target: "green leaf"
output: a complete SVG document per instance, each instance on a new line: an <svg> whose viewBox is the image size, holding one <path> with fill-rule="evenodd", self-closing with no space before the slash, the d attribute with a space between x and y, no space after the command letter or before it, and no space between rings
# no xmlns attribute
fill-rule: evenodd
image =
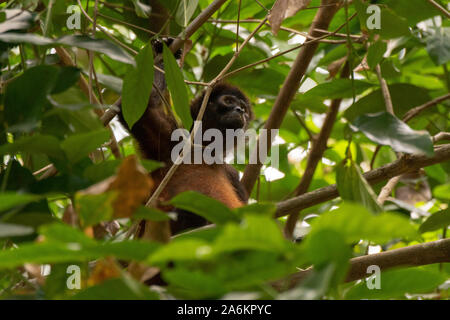
<svg viewBox="0 0 450 320"><path fill-rule="evenodd" d="M431 58L437 65L441 65L445 64L450 61L450 27L445 28L439 28L435 29L435 33L430 36L426 37L425 42L426 40L426 47L429 54Z"/></svg>
<svg viewBox="0 0 450 320"><path fill-rule="evenodd" d="M159 300L159 294L149 289L149 287L144 285L129 277L122 277L124 278L113 279L109 279L96 286L93 286L83 290L71 298L74 300Z"/></svg>
<svg viewBox="0 0 450 320"><path fill-rule="evenodd" d="M0 222L0 238L28 235L33 233L34 229L28 226L18 225L17 224L5 223Z"/></svg>
<svg viewBox="0 0 450 320"><path fill-rule="evenodd" d="M190 112L189 102L186 85L185 84L183 75L177 63L175 58L170 50L164 44L163 51L164 66L167 85L172 97L175 112L180 119L184 127L189 130L192 125L192 118Z"/></svg>
<svg viewBox="0 0 450 320"><path fill-rule="evenodd" d="M434 213L423 222L419 230L421 233L443 229L447 228L450 224L450 208L446 208L448 209L444 210Z"/></svg>
<svg viewBox="0 0 450 320"><path fill-rule="evenodd" d="M162 221L169 220L170 218L169 214L165 212L155 208L151 207L141 206L134 212L133 217L135 219L140 219L154 221Z"/></svg>
<svg viewBox="0 0 450 320"><path fill-rule="evenodd" d="M272 203L264 203L258 202L260 203L255 203L247 205L234 209L234 210L237 214L240 217L244 217L247 215L258 215L270 217L273 217L275 213L276 209L276 205Z"/></svg>
<svg viewBox="0 0 450 320"><path fill-rule="evenodd" d="M82 35L68 35L60 38L56 39L55 44L61 44L85 49L105 54L111 58L111 59L125 63L134 65L134 61L131 55L129 54L122 48L108 40L102 39L95 39L88 36Z"/></svg>
<svg viewBox="0 0 450 320"><path fill-rule="evenodd" d="M95 39L85 35L67 35L57 39L46 38L35 34L27 34L11 32L0 34L0 41L8 43L26 43L43 46L58 45L63 45L81 48L105 54L114 60L128 64L134 65L135 63L133 57L122 48L105 39Z"/></svg>
<svg viewBox="0 0 450 320"><path fill-rule="evenodd" d="M184 27L187 26L194 12L198 5L199 0L180 0L177 11L175 16L175 20L179 25Z"/></svg>
<svg viewBox="0 0 450 320"><path fill-rule="evenodd" d="M308 237L322 230L334 230L341 233L346 239L347 243L353 243L362 239L372 241L379 244L383 244L393 239L399 238L410 239L417 239L418 235L415 228L406 217L396 213L382 213L377 215L373 215L364 207L360 205L348 203L342 203L338 209L327 212L315 219L311 223L312 227Z"/></svg>
<svg viewBox="0 0 450 320"><path fill-rule="evenodd" d="M99 182L103 180L116 174L118 168L122 162L120 159L115 159L117 160L106 161L95 164L89 166L84 170L83 177L84 177L94 182Z"/></svg>
<svg viewBox="0 0 450 320"><path fill-rule="evenodd" d="M162 263L167 263L171 261L179 261L198 260L209 259L212 255L212 248L207 242L197 239L187 239L185 240L175 240L166 245L163 246L151 255L148 260L149 264Z"/></svg>
<svg viewBox="0 0 450 320"><path fill-rule="evenodd" d="M350 79L334 79L334 80L320 84L313 88L307 91L304 95L306 99L313 97L319 97L323 100L328 99L349 98L353 96L353 88L356 94L360 94L372 86L373 85L365 81L357 80L353 81Z"/></svg>
<svg viewBox="0 0 450 320"><path fill-rule="evenodd" d="M115 76L97 73L98 82L103 85L107 88L119 94L123 93L122 92L123 84L123 80L120 78ZM87 71L85 74L88 75Z"/></svg>
<svg viewBox="0 0 450 320"><path fill-rule="evenodd" d="M450 184L443 184L445 185L441 185L434 188L433 193L437 198L445 199L446 200L450 200Z"/></svg>
<svg viewBox="0 0 450 320"><path fill-rule="evenodd" d="M32 154L44 154L56 158L60 159L64 159L64 153L60 146L60 141L53 136L47 135L35 134L35 135L24 137L19 139L13 143L0 146L0 155L8 154L12 155L16 154L20 152L24 152Z"/></svg>
<svg viewBox="0 0 450 320"><path fill-rule="evenodd" d="M387 43L381 40L375 42L369 47L367 57L367 62L370 68L374 69L376 65L380 63L383 57L383 56L387 49Z"/></svg>
<svg viewBox="0 0 450 320"><path fill-rule="evenodd" d="M130 67L124 78L122 93L122 112L125 120L130 128L139 120L144 113L147 107L152 89L154 73L153 62L153 53L151 45L147 44L138 54L135 58L136 62L136 67Z"/></svg>
<svg viewBox="0 0 450 320"><path fill-rule="evenodd" d="M441 284L446 280L446 277L442 274L419 267L417 268L412 268L386 271L381 273L380 278L381 278L380 289L369 289L365 281L358 284L349 290L346 295L346 299L388 299L401 298L405 296L405 294L422 294L432 292Z"/></svg>
<svg viewBox="0 0 450 320"><path fill-rule="evenodd" d="M397 83L389 85L389 89L394 107L394 114L401 119L411 108L424 104L432 99L426 89L413 85L405 83ZM370 113L374 113L384 111L386 110L383 96L381 90L378 89L360 99L345 111L344 114L345 118L351 122L360 115Z"/></svg>
<svg viewBox="0 0 450 320"><path fill-rule="evenodd" d="M132 2L135 8L135 11L138 17L144 18L148 18L151 12L152 8L149 6L145 4L144 4L138 0L132 0Z"/></svg>
<svg viewBox="0 0 450 320"><path fill-rule="evenodd" d="M127 241L104 243L96 243L92 245L85 243L70 242L64 243L60 241L50 241L42 243L29 243L16 248L0 251L0 269L13 268L28 263L46 264L47 263L58 263L83 261L87 261L109 256L113 256L118 259L143 261L155 250L160 246L158 244L145 241Z"/></svg>
<svg viewBox="0 0 450 320"><path fill-rule="evenodd" d="M188 270L180 268L177 268L173 270L168 270L163 273L163 279L170 284L169 290L177 293L189 299L199 299L213 297L219 297L227 292L224 283L215 277L198 270Z"/></svg>
<svg viewBox="0 0 450 320"><path fill-rule="evenodd" d="M378 144L390 146L394 151L412 154L423 154L429 156L433 156L434 152L432 139L426 131L419 132L412 129L406 124L391 114L386 112L381 112L381 113L362 115L355 120L352 126L353 127L362 132L371 140Z"/></svg>
<svg viewBox="0 0 450 320"><path fill-rule="evenodd" d="M26 10L18 9L7 9L2 11L5 15L5 21L0 24L0 34L11 30L25 30L31 27L34 21L36 15Z"/></svg>
<svg viewBox="0 0 450 320"><path fill-rule="evenodd" d="M258 250L267 251L282 252L288 247L279 228L275 221L271 217L257 216L251 215L253 216L247 216L241 224L229 224L225 226L223 232L216 239L214 245L214 252L226 252L244 250Z"/></svg>
<svg viewBox="0 0 450 320"><path fill-rule="evenodd" d="M5 119L9 126L27 122L35 122L41 118L46 106L47 100L47 96L53 89L55 82L59 75L59 71L57 67L44 65L40 65L35 67L27 69L23 74L19 76L7 85L4 101L4 111Z"/></svg>
<svg viewBox="0 0 450 320"><path fill-rule="evenodd" d="M109 140L110 134L105 128L100 130L72 135L65 140L61 143L61 147L65 152L70 162L75 163L81 160L91 152Z"/></svg>
<svg viewBox="0 0 450 320"><path fill-rule="evenodd" d="M96 241L90 238L78 229L63 223L54 223L46 225L39 227L39 234L45 237L45 241L53 242L58 243L78 243L84 245L95 245Z"/></svg>
<svg viewBox="0 0 450 320"><path fill-rule="evenodd" d="M192 212L203 217L209 221L215 223L219 225L232 221L239 221L239 220L236 214L221 202L194 191L188 191L179 194L173 198L167 203L169 203L177 208Z"/></svg>
<svg viewBox="0 0 450 320"><path fill-rule="evenodd" d="M368 13L367 9L370 3L363 3L362 0L355 0L354 3L360 22L361 29L366 31L372 34L378 34L384 39L391 39L410 35L409 27L407 19L397 15L394 11L385 6L379 5L376 6L380 9L379 13L380 23L379 29L368 29L368 21L372 21L371 16L375 17L375 13Z"/></svg>
<svg viewBox="0 0 450 320"><path fill-rule="evenodd" d="M358 166L351 160L348 166L344 164L338 166L336 172L336 182L340 197L344 200L360 203L369 210L375 213L381 212L382 209L377 201L377 198L372 188L364 178Z"/></svg>
<svg viewBox="0 0 450 320"><path fill-rule="evenodd" d="M59 69L59 72L57 80L56 78L55 84L52 90L51 94L55 94L63 92L72 86L79 81L80 77L80 69L76 67L68 66L67 67L63 67Z"/></svg>
<svg viewBox="0 0 450 320"><path fill-rule="evenodd" d="M100 194L96 195L88 194L77 194L75 199L76 201L76 208L83 226L84 227L95 225L103 221L108 221L112 219L113 213L113 209L112 204L115 199L117 194L114 192L107 192Z"/></svg>
<svg viewBox="0 0 450 320"><path fill-rule="evenodd" d="M39 196L30 194L22 194L11 192L3 192L5 193L0 193L0 211L2 211L10 209L19 205L23 205L39 200L40 198Z"/></svg>

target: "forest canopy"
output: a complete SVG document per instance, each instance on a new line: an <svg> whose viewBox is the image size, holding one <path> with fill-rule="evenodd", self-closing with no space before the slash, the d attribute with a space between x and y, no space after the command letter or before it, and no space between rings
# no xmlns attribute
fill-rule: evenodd
<svg viewBox="0 0 450 320"><path fill-rule="evenodd" d="M111 0L9 0L0 2L0 299L306 299L449 299L450 287L450 241L447 234L450 223L450 17L448 0ZM154 203L164 189L148 175L165 164L144 158L135 141L117 120L119 104L130 128L144 115L158 68L157 58L163 59L168 87L167 111L175 116L178 127L190 130L193 123L189 101L224 81L240 88L248 96L254 115L249 128L258 133L275 128L279 133L268 146L279 161L253 164L243 163L233 164L250 196L249 205L230 209L221 202L194 191L182 192L163 205L190 211L207 219L212 225L171 236L167 223L178 215ZM136 236L136 230L143 219L155 228L149 239ZM163 46L163 54L155 57L155 41ZM163 285L148 287L155 278L163 279ZM173 57L181 49L180 60Z"/></svg>

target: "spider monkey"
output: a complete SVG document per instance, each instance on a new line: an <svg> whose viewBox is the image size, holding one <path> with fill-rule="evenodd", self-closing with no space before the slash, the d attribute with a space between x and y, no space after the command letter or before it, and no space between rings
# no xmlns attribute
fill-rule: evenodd
<svg viewBox="0 0 450 320"><path fill-rule="evenodd" d="M141 153L145 158L163 162L166 166L151 173L151 177L158 186L172 164L171 155L172 148L176 145L177 141L171 141L171 134L177 127L177 122L165 108L163 99L169 102L167 89L164 74L155 69L154 86L151 92L148 106L142 117L129 129L120 111L119 116L120 122L133 136L137 140ZM196 191L220 201L231 208L239 207L248 202L248 194L240 182L238 172L231 166L227 164L181 164L162 193L159 200L160 203L167 201L178 194L185 191ZM202 131L216 127L224 134L226 129L246 129L253 115L248 98L239 88L225 83L219 83L213 89L202 120ZM207 225L208 221L197 215L186 211L159 205L160 209L177 212L177 220L171 220L170 225L172 234L176 234L182 231ZM193 100L190 107L192 118L196 119L205 94L204 91L200 96ZM164 68L161 56L163 44L158 41L153 43L153 48L156 56L155 60L160 69ZM175 57L179 60L181 52L175 52ZM166 41L169 46L172 39Z"/></svg>

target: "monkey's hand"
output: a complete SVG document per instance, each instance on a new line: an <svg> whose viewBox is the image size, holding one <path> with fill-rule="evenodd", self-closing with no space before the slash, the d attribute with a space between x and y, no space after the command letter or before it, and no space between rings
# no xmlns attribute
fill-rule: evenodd
<svg viewBox="0 0 450 320"><path fill-rule="evenodd" d="M173 43L174 39L175 38L163 38L161 39L153 39L151 43L156 54L162 54L163 50L163 41L168 47ZM182 54L182 50L180 49L174 53L174 55L177 60L181 58Z"/></svg>

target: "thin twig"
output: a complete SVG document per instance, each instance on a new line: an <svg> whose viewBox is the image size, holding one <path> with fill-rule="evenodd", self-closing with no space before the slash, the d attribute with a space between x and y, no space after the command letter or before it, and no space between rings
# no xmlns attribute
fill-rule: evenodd
<svg viewBox="0 0 450 320"><path fill-rule="evenodd" d="M410 110L404 115L403 120L405 122L407 122L425 110L438 104L446 100L450 99L450 93L432 100L420 106L414 108Z"/></svg>
<svg viewBox="0 0 450 320"><path fill-rule="evenodd" d="M450 12L448 11L443 7L439 4L433 0L429 0L427 1L440 11L448 18L450 18Z"/></svg>
<svg viewBox="0 0 450 320"><path fill-rule="evenodd" d="M100 25L97 25L98 29L104 33L109 38L120 46L126 49L135 55L138 53L138 52L120 41L110 34L105 28ZM86 19L92 23L94 22L93 20L88 14L82 6L80 0L77 0L79 7Z"/></svg>
<svg viewBox="0 0 450 320"><path fill-rule="evenodd" d="M356 15L356 13L349 18L349 20L342 25L338 27L335 31L320 37L316 37L310 36L310 40L308 40L301 44L294 47L278 53L270 57L263 59L242 67L236 69L226 74L224 78L227 78L249 68L251 68L260 64L265 63L276 58L306 46L312 44L319 42L324 39L331 36L336 33L343 28L344 28L347 23L353 19Z"/></svg>
<svg viewBox="0 0 450 320"><path fill-rule="evenodd" d="M397 176L392 178L391 178L386 185L382 188L377 200L380 205L383 205L384 203L390 195L392 191L393 190L400 180L401 176Z"/></svg>

